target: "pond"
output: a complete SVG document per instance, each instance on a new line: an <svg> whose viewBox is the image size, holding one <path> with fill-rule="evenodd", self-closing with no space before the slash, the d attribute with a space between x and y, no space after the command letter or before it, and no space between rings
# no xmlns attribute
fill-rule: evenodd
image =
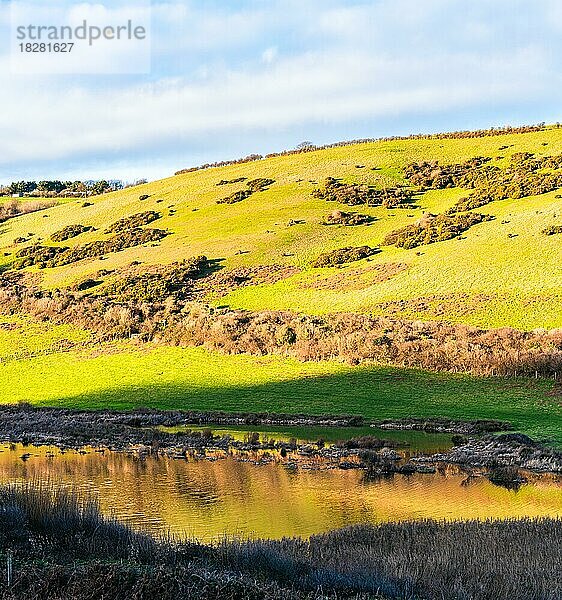
<svg viewBox="0 0 562 600"><path fill-rule="evenodd" d="M174 433L185 431L210 431L214 435L230 435L234 440L245 441L252 434L258 434L261 441L268 439L285 442L295 441L300 444L305 443L316 444L320 439L328 445L340 441L367 436L371 436L381 440L387 440L393 444L397 444L406 458L421 453L433 453L444 452L452 448L451 434L437 433L427 433L422 431L382 429L368 426L356 427L292 426L272 425L261 425L257 426L247 425L232 425L210 426L187 425L174 427L159 427L163 431Z"/></svg>
<svg viewBox="0 0 562 600"><path fill-rule="evenodd" d="M115 516L136 528L154 533L167 533L209 541L225 536L262 537L305 536L352 524L428 518L445 519L498 518L532 516L562 516L562 479L551 476L536 477L516 492L492 485L485 477L468 478L456 468L448 467L435 474L396 475L390 479L368 481L363 471L334 469L314 470L288 468L280 459L264 465L252 464L252 455L186 460L151 456L143 458L123 453L84 451L61 451L55 448L14 445L0 445L0 483L33 481L67 486L97 498L105 514Z"/></svg>

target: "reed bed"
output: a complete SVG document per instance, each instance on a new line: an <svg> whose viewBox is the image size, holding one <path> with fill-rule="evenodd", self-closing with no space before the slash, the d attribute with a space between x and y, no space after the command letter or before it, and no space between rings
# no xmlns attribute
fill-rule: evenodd
<svg viewBox="0 0 562 600"><path fill-rule="evenodd" d="M425 521L350 527L305 539L261 540L226 540L211 546L192 541L182 542L169 537L158 540L102 516L96 503L66 488L30 483L0 487L0 597L8 599L136 599L157 597L161 600L184 598L205 599L277 599L366 598L444 600L508 599L513 600L558 600L562 595L562 519L531 519L496 521L443 522Z"/></svg>

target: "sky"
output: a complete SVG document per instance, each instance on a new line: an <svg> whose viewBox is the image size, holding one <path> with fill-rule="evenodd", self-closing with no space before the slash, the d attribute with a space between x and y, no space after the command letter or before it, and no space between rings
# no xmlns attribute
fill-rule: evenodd
<svg viewBox="0 0 562 600"><path fill-rule="evenodd" d="M562 2L558 0L217 0L152 0L150 25L151 67L145 74L26 74L10 68L11 2L0 0L0 184L22 179L157 179L197 164L292 148L306 140L318 145L342 140L548 122L562 121ZM80 3L63 0L41 0L44 11ZM105 6L114 8L124 3L124 14L135 7L133 0L105 1Z"/></svg>

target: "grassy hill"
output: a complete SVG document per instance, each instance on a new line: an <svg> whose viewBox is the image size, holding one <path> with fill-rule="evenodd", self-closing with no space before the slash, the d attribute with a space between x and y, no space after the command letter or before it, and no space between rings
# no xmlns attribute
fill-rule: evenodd
<svg viewBox="0 0 562 600"><path fill-rule="evenodd" d="M459 189L431 190L416 201L419 208L390 210L376 207L350 207L375 218L371 224L348 227L322 224L325 217L338 207L310 194L327 176L383 187L404 183L403 170L407 164L421 160L437 160L441 163L457 163L475 156L506 157L493 163L504 166L512 153L525 151L543 155L562 154L562 128L542 132L470 139L410 140L361 144L190 173L90 199L93 205L84 207L81 199L3 223L0 237L4 265L13 260L15 238L46 239L62 227L78 223L98 228L62 243L71 246L103 238L103 230L115 220L143 211L156 210L163 215L154 225L173 232L156 246L146 245L107 255L105 261L85 261L42 271L43 285L50 287L66 286L99 270L121 268L136 260L148 264L164 264L201 254L218 259L226 270L241 266L278 264L295 265L303 270L279 282L243 288L220 300L221 304L251 309L289 309L312 314L339 311L394 312L410 318L444 319L486 327L551 328L562 326L562 313L559 309L562 274L560 267L560 237L539 235L545 227L562 222L561 205L556 192L528 198L495 202L479 210L497 218L472 228L464 237L409 250L387 246L380 254L338 269L313 269L309 266L324 251L347 246L378 245L388 232L416 221L424 212L442 213L468 192ZM217 186L217 182L241 177L275 179L270 188L235 204L216 204L219 199L246 186L242 183ZM384 281L375 266L397 263L406 267ZM433 302L412 302L401 308L397 300L432 299L435 295L442 299L440 310ZM143 193L150 197L142 202L138 199Z"/></svg>
<svg viewBox="0 0 562 600"><path fill-rule="evenodd" d="M547 227L562 224L562 203L557 189L537 196L495 201L474 211L495 217L448 240L408 249L380 245L389 232L420 221L426 213L443 214L470 191L459 187L418 192L408 207L343 206L312 195L331 176L346 184L363 184L379 189L407 185L405 167L420 161L438 161L441 165L461 163L478 156L492 159L488 164L506 169L515 153L528 152L540 157L562 155L562 129L552 127L530 133L460 139L411 139L358 144L191 172L129 189L84 200L63 201L57 206L6 220L0 227L1 267L11 269L21 250L38 244L49 247L75 247L121 235L104 232L118 220L153 210L161 216L147 226L168 232L164 238L51 268L27 267L24 272L35 273L42 289L66 288L91 277L102 283L87 293L100 294L132 263L139 262L142 269L205 254L224 272L275 266L289 267L275 277L264 276L256 285L235 286L204 298L210 304L255 310L287 310L311 314L349 312L390 315L407 319L438 320L489 328L512 327L524 330L562 328L560 249L561 236L540 233ZM76 327L37 323L23 316L3 316L0 332L1 353L0 378L4 401L30 400L41 403L61 403L174 406L195 404L203 408L206 393L212 408L237 408L308 409L312 412L362 412L369 416L431 415L510 418L524 430L559 437L558 427L549 424L560 415L560 405L548 382L506 384L464 376L440 375L396 371L398 377L410 383L397 385L384 369L369 366L354 370L337 363L301 363L278 357L204 357L199 350L154 348L126 342L111 344L91 343L89 331ZM364 259L332 267L312 268L320 254L344 247L381 247L381 251ZM371 217L368 223L350 226L324 224L328 215L338 209ZM274 182L236 203L218 203L260 177ZM51 236L65 227L79 224L93 228L61 242L51 242ZM330 381L330 394L322 386ZM349 383L356 377L359 387ZM466 403L466 389L472 401Z"/></svg>

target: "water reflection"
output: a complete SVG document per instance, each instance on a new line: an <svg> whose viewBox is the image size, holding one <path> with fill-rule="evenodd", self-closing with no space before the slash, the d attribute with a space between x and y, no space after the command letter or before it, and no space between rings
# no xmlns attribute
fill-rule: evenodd
<svg viewBox="0 0 562 600"><path fill-rule="evenodd" d="M7 446L0 446L0 481L54 481L97 495L104 513L115 515L136 527L155 532L169 531L182 536L193 536L206 541L225 534L258 537L304 536L355 523L432 517L439 519L539 516L562 516L562 479L553 477L537 477L533 483L524 485L516 492L495 486L482 477L471 479L469 485L461 485L467 476L450 467L435 475L396 476L390 480L367 481L358 470L292 471L277 463L259 466L233 459L188 461L149 457L143 460L126 454L66 451L62 453L54 448Z"/></svg>
<svg viewBox="0 0 562 600"><path fill-rule="evenodd" d="M234 439L240 441L247 441L248 435L253 433L259 435L259 439L263 441L267 439L286 442L294 440L300 443L315 443L319 440L323 440L328 445L339 441L366 436L389 441L401 447L407 458L420 453L435 453L448 451L452 446L451 434L441 433L429 433L421 431L405 430L390 430L367 426L359 427L286 426L276 425L230 425L219 426L211 425L205 426L183 425L172 427L160 427L161 430L172 433L187 431L202 431L207 430L218 436L230 435Z"/></svg>

